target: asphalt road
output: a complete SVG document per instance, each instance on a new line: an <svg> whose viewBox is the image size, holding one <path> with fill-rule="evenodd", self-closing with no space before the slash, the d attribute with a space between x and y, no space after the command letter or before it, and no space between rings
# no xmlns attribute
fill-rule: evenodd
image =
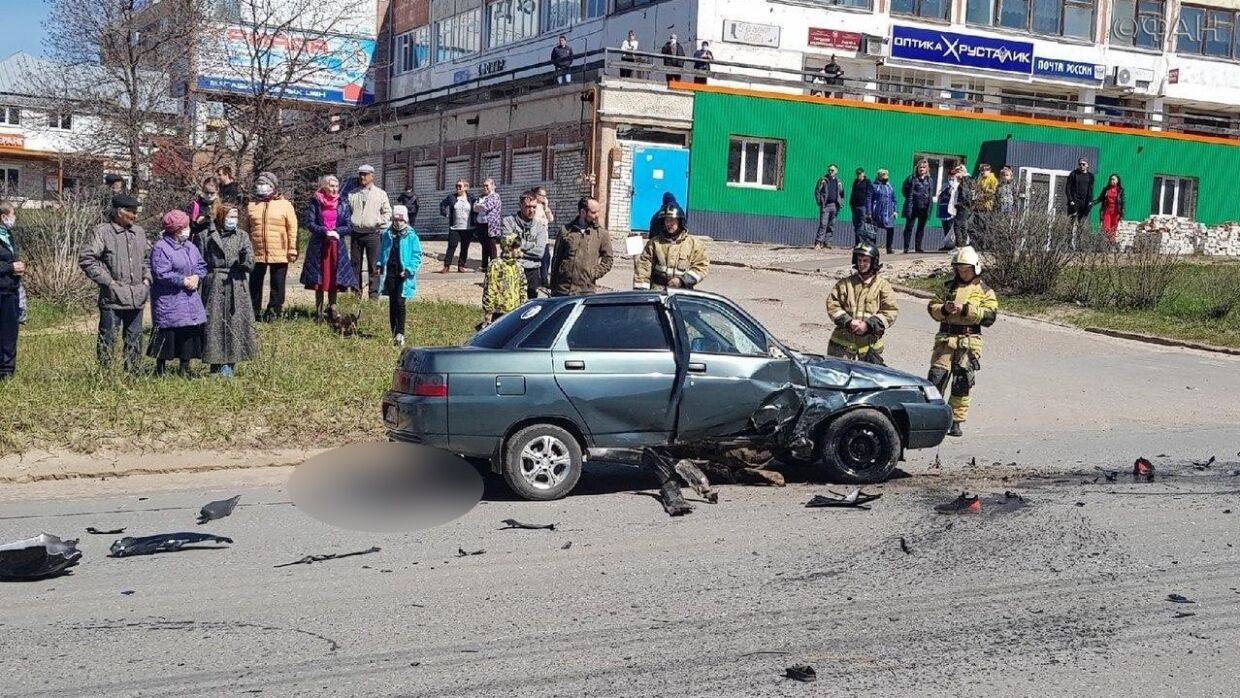
<svg viewBox="0 0 1240 698"><path fill-rule="evenodd" d="M467 516L428 532L377 536L334 529L309 518L287 502L287 468L0 487L0 540L46 532L83 539L84 561L70 577L3 586L3 694L16 696L191 695L743 696L816 694L949 695L965 690L997 695L1232 695L1240 645L1240 554L1234 546L1240 507L1240 363L1231 358L1141 345L1004 317L990 332L966 436L937 450L942 469L929 467L937 452L910 453L906 476L871 489L884 495L869 511L806 509L802 504L829 487L795 481L785 488L723 486L719 504L696 503L692 515L670 520L650 495L654 482L631 470L599 466L586 473L581 494L553 503L516 502L496 488ZM822 349L829 331L823 306L828 280L718 267L711 286L741 301L777 333L802 347ZM124 559L105 557L114 536L88 536L84 527L127 527L126 535L198 529L234 538L232 546ZM920 374L925 372L933 327L920 300L903 299L902 316L889 336L889 363ZM1125 469L1138 454L1151 457L1160 473L1154 483L1100 478L1094 467ZM949 518L932 510L965 488L985 494L982 514ZM202 503L237 493L243 497L233 516L201 527L193 522ZM373 555L277 568L307 554L360 550L380 545ZM819 681L808 685L781 678L785 666L814 665ZM498 530L504 518L558 525L555 531ZM1026 497L1026 507L1003 498L1008 489ZM1218 459L1204 470L1191 463L1213 455ZM1174 592L1195 604L1170 603ZM485 554L457 558L458 548Z"/></svg>

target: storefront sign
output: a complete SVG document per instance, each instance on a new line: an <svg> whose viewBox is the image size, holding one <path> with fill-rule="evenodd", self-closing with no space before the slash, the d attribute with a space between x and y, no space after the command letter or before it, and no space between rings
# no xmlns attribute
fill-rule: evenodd
<svg viewBox="0 0 1240 698"><path fill-rule="evenodd" d="M505 71L506 59L496 59L479 64L477 71L479 77L490 75Z"/></svg>
<svg viewBox="0 0 1240 698"><path fill-rule="evenodd" d="M724 20L723 42L735 43L775 48L780 46L781 28L776 25L759 24L732 20Z"/></svg>
<svg viewBox="0 0 1240 698"><path fill-rule="evenodd" d="M893 25L891 51L893 58L1030 75L1032 70L1034 48L1033 43L969 35L897 25Z"/></svg>
<svg viewBox="0 0 1240 698"><path fill-rule="evenodd" d="M453 84L455 85L467 82L470 78L470 72L466 68L461 70L458 70L453 73Z"/></svg>
<svg viewBox="0 0 1240 698"><path fill-rule="evenodd" d="M847 51L859 51L864 36L860 33L841 31L828 29L810 27L808 31L808 46L813 47L836 49Z"/></svg>
<svg viewBox="0 0 1240 698"><path fill-rule="evenodd" d="M1096 64L1071 61L1049 58L1037 57L1034 62L1034 74L1045 77L1067 80L1090 82L1102 81L1105 77L1105 66Z"/></svg>
<svg viewBox="0 0 1240 698"><path fill-rule="evenodd" d="M24 149L24 134L0 134L0 147Z"/></svg>

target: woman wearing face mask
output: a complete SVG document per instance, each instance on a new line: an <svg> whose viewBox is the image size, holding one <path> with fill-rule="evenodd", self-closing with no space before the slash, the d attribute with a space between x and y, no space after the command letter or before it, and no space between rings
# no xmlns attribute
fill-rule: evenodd
<svg viewBox="0 0 1240 698"><path fill-rule="evenodd" d="M201 253L204 249L205 240L213 226L213 209L218 197L218 183L215 177L208 177L202 182L200 191L186 209L190 219L191 240L199 249Z"/></svg>
<svg viewBox="0 0 1240 698"><path fill-rule="evenodd" d="M324 292L330 308L336 305L338 293L358 285L350 259L346 237L352 232L351 217L352 210L347 197L340 194L339 180L333 175L325 175L319 179L319 188L312 197L304 216L310 235L300 280L306 289L315 291L315 318L320 321L323 316Z"/></svg>
<svg viewBox="0 0 1240 698"><path fill-rule="evenodd" d="M199 290L200 281L207 271L207 266L196 246L190 243L190 218L184 211L172 210L162 217L163 235L150 252L152 313L153 332L147 354L157 359L156 375L165 374L165 364L170 358L179 360L179 373L188 375L190 360L202 358L205 328L207 317Z"/></svg>
<svg viewBox="0 0 1240 698"><path fill-rule="evenodd" d="M239 228L240 210L231 204L219 204L215 207L214 228L205 241L207 273L202 282L203 302L207 312L204 347L202 360L211 366L211 373L220 377L232 377L236 363L254 358L259 353L254 317L247 293L247 279L254 266L254 254L248 234Z"/></svg>
<svg viewBox="0 0 1240 698"><path fill-rule="evenodd" d="M257 176L255 188L256 199L247 205L248 231L255 254L255 266L250 278L250 295L252 308L256 318L260 316L264 278L270 271L271 289L264 319L273 319L282 315L288 266L298 258L298 223L292 203L280 195L278 178L272 172L262 172Z"/></svg>
<svg viewBox="0 0 1240 698"><path fill-rule="evenodd" d="M16 223L15 206L7 201L0 204L0 382L10 378L15 371L18 334L20 319L20 299L21 278L26 270L24 262L20 261L17 254L17 247L11 232Z"/></svg>

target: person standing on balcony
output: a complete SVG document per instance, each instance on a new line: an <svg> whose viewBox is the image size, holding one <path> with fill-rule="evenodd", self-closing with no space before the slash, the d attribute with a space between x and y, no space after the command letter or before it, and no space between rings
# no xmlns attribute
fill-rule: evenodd
<svg viewBox="0 0 1240 698"><path fill-rule="evenodd" d="M1124 191L1120 176L1116 173L1112 173L1099 196L1094 202L1100 205L1100 222L1103 234L1110 243L1117 243L1117 227L1124 214Z"/></svg>
<svg viewBox="0 0 1240 698"><path fill-rule="evenodd" d="M661 49L661 53L666 56L675 56L684 57L686 53L683 47L679 42L676 34L671 34L668 40ZM665 58L664 61L665 68L682 68L685 61L674 58ZM666 77L668 83L679 81L681 76L680 74L676 73L667 72Z"/></svg>
<svg viewBox="0 0 1240 698"><path fill-rule="evenodd" d="M896 216L896 201L893 187L890 183L887 169L878 169L876 181L871 184L867 196L866 214L872 225L886 231L886 254L893 254L894 224ZM878 243L876 239L873 243L876 247Z"/></svg>
<svg viewBox="0 0 1240 698"><path fill-rule="evenodd" d="M1082 220L1087 221L1094 198L1093 194L1095 179L1094 173L1090 172L1087 160L1083 158L1078 161L1078 167L1067 176L1065 186L1065 192L1067 203L1067 214L1074 219L1073 224L1074 228Z"/></svg>
<svg viewBox="0 0 1240 698"><path fill-rule="evenodd" d="M826 84L833 86L843 86L843 71L837 62L835 55L832 55L829 62L823 68L823 72L826 77ZM831 90L827 92L827 96L842 96L842 91Z"/></svg>
<svg viewBox="0 0 1240 698"><path fill-rule="evenodd" d="M876 241L866 239L865 230L869 192L871 183L866 177L864 168L856 168L853 189L850 195L850 209L854 230L854 245L864 241L876 243Z"/></svg>
<svg viewBox="0 0 1240 698"><path fill-rule="evenodd" d="M903 233L903 252L907 254L910 250L910 235L913 231L914 224L916 224L915 239L915 252L924 253L923 243L924 233L934 195L933 189L934 183L929 174L929 162L923 158L917 162L914 172L907 177L902 185L902 194L904 198L903 211L905 222Z"/></svg>
<svg viewBox="0 0 1240 698"><path fill-rule="evenodd" d="M837 175L837 166L833 163L828 166L826 174L819 180L815 190L815 197L820 210L820 220L818 230L815 237L814 249L820 249L830 246L830 240L833 235L833 225L843 200L844 188Z"/></svg>
<svg viewBox="0 0 1240 698"><path fill-rule="evenodd" d="M639 51L639 41L634 31L630 30L625 41L621 43L622 57L622 61L631 63L636 61L635 52ZM620 69L620 77L625 78L633 77L633 71L628 69Z"/></svg>
<svg viewBox="0 0 1240 698"><path fill-rule="evenodd" d="M695 70L702 71L710 71L710 62L714 57L707 41L702 41L699 49L693 53L696 60L694 64ZM707 84L707 76L694 76L694 84Z"/></svg>
<svg viewBox="0 0 1240 698"><path fill-rule="evenodd" d="M555 69L557 82L559 84L567 84L571 82L571 66L573 59L573 50L568 44L568 40L566 35L562 34L558 38L558 43L551 51L551 61Z"/></svg>

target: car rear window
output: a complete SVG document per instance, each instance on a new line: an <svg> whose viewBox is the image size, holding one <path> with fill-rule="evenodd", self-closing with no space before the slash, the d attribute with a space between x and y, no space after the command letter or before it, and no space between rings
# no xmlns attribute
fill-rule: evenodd
<svg viewBox="0 0 1240 698"><path fill-rule="evenodd" d="M516 310L506 314L498 320L472 337L465 346L492 349L502 349L518 334L538 318L540 312L530 316L530 312L537 308L541 311L545 307L544 303L527 304Z"/></svg>
<svg viewBox="0 0 1240 698"><path fill-rule="evenodd" d="M586 305L570 330L567 339L570 351L641 350L670 350L671 344L669 331L662 319L659 307L652 303L622 305L604 304Z"/></svg>

